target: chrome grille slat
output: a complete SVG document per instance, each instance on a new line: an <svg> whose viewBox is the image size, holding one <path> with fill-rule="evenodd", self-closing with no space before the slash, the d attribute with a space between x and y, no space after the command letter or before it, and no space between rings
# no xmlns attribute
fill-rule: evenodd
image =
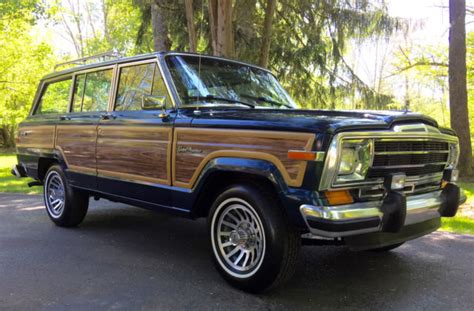
<svg viewBox="0 0 474 311"><path fill-rule="evenodd" d="M428 165L446 165L446 162L431 162L429 163L421 164L417 164L399 165L394 165L376 166L372 166L372 169L394 169L401 168L399 169L408 168L415 168L424 167Z"/></svg>

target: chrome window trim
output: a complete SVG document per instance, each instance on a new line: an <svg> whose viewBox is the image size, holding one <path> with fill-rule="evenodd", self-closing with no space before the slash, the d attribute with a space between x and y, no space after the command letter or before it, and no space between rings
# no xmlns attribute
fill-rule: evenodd
<svg viewBox="0 0 474 311"><path fill-rule="evenodd" d="M339 189L344 188L350 188L380 183L376 181L363 181L345 184L341 184L337 186L334 185L337 175L337 171L341 156L341 149L342 141L348 139L376 139L386 141L398 141L402 140L419 141L438 141L459 144L459 141L457 137L439 132L440 130L434 131L426 126L426 132L416 132L388 130L383 131L345 132L339 133L334 136L327 151L327 156L325 161L318 189L320 191L329 190L335 188ZM372 162L370 166L372 168Z"/></svg>

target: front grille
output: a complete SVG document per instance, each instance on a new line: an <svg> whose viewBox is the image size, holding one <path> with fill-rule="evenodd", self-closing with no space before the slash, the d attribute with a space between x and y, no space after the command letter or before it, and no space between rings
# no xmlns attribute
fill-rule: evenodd
<svg viewBox="0 0 474 311"><path fill-rule="evenodd" d="M449 143L441 141L415 141L405 140L393 141L375 140L374 145L375 152L373 162L368 174L368 178L379 178L391 173L404 173L408 176L419 176L431 174L441 173L444 169L449 156Z"/></svg>
<svg viewBox="0 0 474 311"><path fill-rule="evenodd" d="M375 152L396 152L419 151L449 151L449 146L447 142L435 141L406 141L400 140L402 141L376 141L375 146Z"/></svg>

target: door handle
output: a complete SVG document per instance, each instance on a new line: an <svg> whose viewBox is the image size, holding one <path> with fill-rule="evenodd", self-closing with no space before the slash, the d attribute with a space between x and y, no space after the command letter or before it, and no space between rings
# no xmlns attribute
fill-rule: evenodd
<svg viewBox="0 0 474 311"><path fill-rule="evenodd" d="M61 116L60 115L59 120L63 121L67 120L71 120L71 117L67 116Z"/></svg>
<svg viewBox="0 0 474 311"><path fill-rule="evenodd" d="M103 113L105 114L101 114L100 116L102 120L106 120L115 119L116 117L115 115L107 113Z"/></svg>

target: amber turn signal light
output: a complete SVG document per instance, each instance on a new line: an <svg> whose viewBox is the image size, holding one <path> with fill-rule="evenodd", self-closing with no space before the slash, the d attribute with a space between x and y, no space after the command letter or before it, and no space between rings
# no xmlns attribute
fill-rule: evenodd
<svg viewBox="0 0 474 311"><path fill-rule="evenodd" d="M335 205L348 204L353 203L353 199L348 190L340 190L336 191L326 191L324 192L327 199L330 205Z"/></svg>
<svg viewBox="0 0 474 311"><path fill-rule="evenodd" d="M324 152L318 152L299 150L289 150L288 153L288 159L306 161L322 161L324 158Z"/></svg>

